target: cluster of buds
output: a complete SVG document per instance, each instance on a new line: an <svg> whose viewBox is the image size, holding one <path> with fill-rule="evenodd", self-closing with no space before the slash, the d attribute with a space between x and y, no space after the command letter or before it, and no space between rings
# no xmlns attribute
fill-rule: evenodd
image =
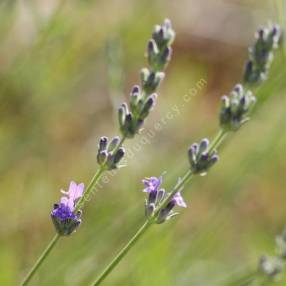
<svg viewBox="0 0 286 286"><path fill-rule="evenodd" d="M235 131L239 129L243 124L249 120L247 116L249 112L254 105L256 101L256 99L252 92L244 89L242 85L238 84L234 88L230 94L230 96L222 96L222 104L220 114L220 125L223 130L228 131Z"/></svg>
<svg viewBox="0 0 286 286"><path fill-rule="evenodd" d="M260 258L259 265L259 271L264 274L272 280L278 280L280 277L282 270L283 272L284 266L284 262L279 258L275 256L272 257L268 256L263 256Z"/></svg>
<svg viewBox="0 0 286 286"><path fill-rule="evenodd" d="M280 277L285 267L286 261L286 228L280 235L276 237L276 242L277 250L278 254L275 256L269 257L271 256L262 256L260 259L259 263L259 267L260 273L266 275L269 279L274 280L278 280Z"/></svg>
<svg viewBox="0 0 286 286"><path fill-rule="evenodd" d="M164 77L164 73L162 72L169 62L171 58L172 50L171 45L175 38L175 33L172 28L170 20L166 19L162 26L156 25L152 37L148 43L147 52L148 62L151 68L143 68L141 71L141 82L143 91L147 94L153 93L157 88Z"/></svg>
<svg viewBox="0 0 286 286"><path fill-rule="evenodd" d="M130 112L127 105L128 104L123 103L119 109L119 120L120 130L122 134L128 138L134 137L138 132L143 124L145 119L154 106L156 100L157 94L152 94L146 97L144 97L141 90L139 86L134 86L131 92L130 99Z"/></svg>
<svg viewBox="0 0 286 286"><path fill-rule="evenodd" d="M98 147L97 160L98 163L101 167L102 168L106 170L111 170L115 169L119 167L118 164L123 157L125 153L125 152L124 148L120 146L120 138L117 136L111 139L110 143L108 143L108 138L106 137L101 137L99 143Z"/></svg>
<svg viewBox="0 0 286 286"><path fill-rule="evenodd" d="M203 139L199 144L195 143L191 145L188 151L188 156L192 173L195 174L200 174L201 176L206 175L207 171L211 167L217 162L219 158L216 151L215 150L211 151L209 149L209 140L207 139Z"/></svg>
<svg viewBox="0 0 286 286"><path fill-rule="evenodd" d="M150 67L141 69L141 88L138 86L134 86L131 92L129 103L129 108L126 103L122 104L118 112L120 129L123 136L130 138L134 137L139 131L149 113L155 105L157 95L154 93L159 86L165 75L163 71L170 60L172 51L171 46L176 34L172 28L170 20L165 20L162 26L155 26L155 28L151 39L149 40L147 50L147 55L149 66Z"/></svg>
<svg viewBox="0 0 286 286"><path fill-rule="evenodd" d="M158 208L160 208L162 203L166 198L168 194L163 188L159 188L162 183L162 177L156 178L158 177L152 177L150 178L146 178L142 181L145 187L143 191L147 193L148 197L145 202L145 215L147 219L153 219L158 224L162 223L178 214L172 210L177 205L181 207L187 207L187 206L179 191L173 196L164 208L161 208L155 217L153 217L156 212Z"/></svg>
<svg viewBox="0 0 286 286"><path fill-rule="evenodd" d="M82 183L78 185L72 181L70 184L68 192L61 190L64 195L61 199L59 204L54 204L54 207L51 213L51 217L56 230L59 235L64 236L70 235L72 233L77 229L81 222L80 215L81 217L81 210L77 210L76 205L78 201L83 195L84 188L84 184Z"/></svg>
<svg viewBox="0 0 286 286"><path fill-rule="evenodd" d="M246 65L245 69L244 78L245 82L251 84L258 83L266 79L267 77L271 62L273 58L273 51L278 48L282 40L282 31L279 25L272 25L269 27L264 27L259 29L256 33L255 38L256 36L256 41L253 47L249 48L249 59Z"/></svg>

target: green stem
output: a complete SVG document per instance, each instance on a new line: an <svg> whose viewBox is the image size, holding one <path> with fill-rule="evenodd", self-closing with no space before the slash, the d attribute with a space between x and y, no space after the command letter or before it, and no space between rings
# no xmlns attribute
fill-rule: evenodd
<svg viewBox="0 0 286 286"><path fill-rule="evenodd" d="M153 219L151 219L146 221L136 233L128 242L105 269L104 270L95 281L90 285L93 286L98 286L118 264L135 244L138 240L153 223ZM156 212L154 213L153 218L155 218L157 213L161 210L160 209L164 208L172 196L190 180L192 174L189 170L185 175L181 181L179 181L172 191L158 208Z"/></svg>
<svg viewBox="0 0 286 286"><path fill-rule="evenodd" d="M248 286L253 285L253 283L255 280L257 275L257 271L253 272L243 275L237 279L233 281L227 283L226 285L229 286Z"/></svg>
<svg viewBox="0 0 286 286"><path fill-rule="evenodd" d="M85 202L89 199L90 195L94 189L98 181L105 170L104 168L99 168L96 172L92 179L91 180L84 193L84 194L78 201L75 208L75 212L76 212L80 209L84 207Z"/></svg>
<svg viewBox="0 0 286 286"><path fill-rule="evenodd" d="M60 235L56 234L50 242L46 248L36 262L32 268L29 272L24 279L21 284L21 286L23 286L27 285L37 270L41 265L51 251L53 249L60 237Z"/></svg>
<svg viewBox="0 0 286 286"><path fill-rule="evenodd" d="M188 183L192 177L192 173L189 169L180 181L179 181L157 209L156 210L150 219L146 221L136 233L128 242L104 270L95 281L90 286L98 286L118 264L135 244L138 240L153 223L161 209L163 209L174 195L176 193ZM221 144L227 133L223 130L220 130L212 142L209 149L211 151L218 147Z"/></svg>
<svg viewBox="0 0 286 286"><path fill-rule="evenodd" d="M227 131L226 131L222 129L221 128L215 137L212 141L209 147L209 152L213 151L214 150L219 147L219 144L220 146L223 140L224 140L227 135Z"/></svg>
<svg viewBox="0 0 286 286"><path fill-rule="evenodd" d="M136 233L122 249L111 262L104 270L100 275L91 285L91 286L95 286L100 285L100 284L107 276L117 265L128 252L132 247L147 230L152 224L151 222L147 220Z"/></svg>
<svg viewBox="0 0 286 286"><path fill-rule="evenodd" d="M24 279L21 285L21 286L25 286L31 279L37 270L49 254L56 244L60 237L60 235L56 234L52 240L50 242L47 247L40 256L30 271ZM105 170L104 168L99 168L96 172L94 176L92 178L86 189L84 194L77 203L75 208L75 212L76 212L83 207L85 203L89 198L97 183L101 176ZM121 147L123 143L126 139L125 135L121 140L116 148L115 147L114 153Z"/></svg>

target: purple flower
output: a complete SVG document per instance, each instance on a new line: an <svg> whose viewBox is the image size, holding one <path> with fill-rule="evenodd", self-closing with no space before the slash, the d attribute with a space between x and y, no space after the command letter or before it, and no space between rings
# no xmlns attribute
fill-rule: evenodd
<svg viewBox="0 0 286 286"><path fill-rule="evenodd" d="M69 190L66 192L63 190L60 191L65 195L61 199L59 204L55 204L51 214L52 219L55 227L57 231L60 235L68 235L72 233L78 227L81 222L80 218L81 214L81 211L74 212L76 207L76 203L83 195L84 188L84 184L82 183L78 185L72 181L69 186Z"/></svg>
<svg viewBox="0 0 286 286"><path fill-rule="evenodd" d="M58 204L55 204L51 215L58 218L62 221L64 221L68 219L73 219L73 220L78 218L78 216L74 214L68 206L62 203Z"/></svg>
<svg viewBox="0 0 286 286"><path fill-rule="evenodd" d="M160 178L154 177L146 178L142 180L145 187L142 192L148 193L148 197L145 203L145 214L147 218L151 218L156 213L156 209L160 209L156 217L156 223L162 223L169 219L177 214L172 210L177 204L177 206L186 208L187 206L182 196L179 189L168 201L167 205L162 209L162 204L167 197L168 197L168 193L164 189L160 188L162 181L162 176L158 177Z"/></svg>
<svg viewBox="0 0 286 286"><path fill-rule="evenodd" d="M179 190L172 198L168 203L165 208L162 208L159 213L157 219L157 223L159 224L164 222L177 215L179 213L174 212L173 209L176 205L180 207L182 207L186 208L187 206Z"/></svg>
<svg viewBox="0 0 286 286"><path fill-rule="evenodd" d="M61 193L65 195L61 199L61 204L65 205L66 206L72 211L74 210L75 206L77 200L83 196L84 186L84 184L82 183L77 185L74 181L71 181L69 188L70 189L66 192L63 190L61 190Z"/></svg>
<svg viewBox="0 0 286 286"><path fill-rule="evenodd" d="M158 189L162 183L162 176L158 177L160 178L154 177L146 178L142 180L143 183L145 187L146 188L142 191L148 193L149 193L153 191L158 191Z"/></svg>
<svg viewBox="0 0 286 286"><path fill-rule="evenodd" d="M186 208L187 206L183 198L184 197L182 197L180 192L177 192L174 196L172 200L176 203L175 204L179 206L179 207L183 207Z"/></svg>

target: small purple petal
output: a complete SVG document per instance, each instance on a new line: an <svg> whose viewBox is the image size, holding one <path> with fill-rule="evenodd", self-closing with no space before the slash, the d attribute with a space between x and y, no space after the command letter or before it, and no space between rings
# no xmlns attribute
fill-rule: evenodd
<svg viewBox="0 0 286 286"><path fill-rule="evenodd" d="M207 161L209 158L209 153L207 152L203 152L201 155L201 160L203 161Z"/></svg>
<svg viewBox="0 0 286 286"><path fill-rule="evenodd" d="M82 197L83 195L84 187L84 183L81 183L77 185L77 190L74 200L76 200Z"/></svg>
<svg viewBox="0 0 286 286"><path fill-rule="evenodd" d="M63 196L60 200L60 204L67 206L68 206L69 200L67 197Z"/></svg>
<svg viewBox="0 0 286 286"><path fill-rule="evenodd" d="M52 216L57 217L61 220L64 221L67 219L71 219L75 220L79 217L76 215L75 215L69 207L62 203L61 203L58 208L53 210L51 214Z"/></svg>
<svg viewBox="0 0 286 286"><path fill-rule="evenodd" d="M68 192L70 194L76 192L77 188L77 184L73 181L71 181L70 184Z"/></svg>
<svg viewBox="0 0 286 286"><path fill-rule="evenodd" d="M176 203L178 206L186 208L187 206L183 198L184 197L182 197L180 192L178 192L174 195L173 199Z"/></svg>
<svg viewBox="0 0 286 286"><path fill-rule="evenodd" d="M74 201L75 201L81 197L82 197L84 188L84 184L82 183L78 185L73 181L71 181L68 192L61 190L62 193L67 196Z"/></svg>
<svg viewBox="0 0 286 286"><path fill-rule="evenodd" d="M158 189L160 186L162 182L162 176L158 177L160 178L154 177L146 178L142 180L143 183L145 187L146 188L142 191L145 192L150 193L152 191L158 191Z"/></svg>
<svg viewBox="0 0 286 286"><path fill-rule="evenodd" d="M61 191L64 195L61 199L60 201L61 203L62 204L70 209L70 211L73 211L75 206L76 201L81 197L82 197L84 189L84 184L82 183L78 185L73 181L71 181L68 192L66 192L62 190Z"/></svg>

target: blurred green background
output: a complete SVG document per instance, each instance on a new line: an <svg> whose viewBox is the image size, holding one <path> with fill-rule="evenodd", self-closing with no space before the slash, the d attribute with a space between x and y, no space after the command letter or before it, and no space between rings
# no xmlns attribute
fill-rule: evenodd
<svg viewBox="0 0 286 286"><path fill-rule="evenodd" d="M144 197L141 180L144 176L158 176L166 170L164 188L171 188L188 166L186 151L190 144L206 136L213 137L218 127L217 118L220 96L227 93L241 78L244 63L247 57L247 46L253 44L253 35L257 27L278 19L273 1L141 0L119 0L115 1L91 0L66 1L54 0L1 0L0 5L0 185L1 192L0 207L0 285L17 285L55 233L49 217L52 205L59 200L61 188L67 189L70 180L87 183L97 168L96 162L97 142L101 135L112 136L118 134L116 110L120 103L127 99L132 85L139 82L139 69L146 65L145 47L154 25L162 23L164 18L170 18L177 33L172 60L167 70L167 76L160 89L158 104L150 116L141 135L125 144L129 151L127 166L107 181L84 210L83 222L78 232L71 237L62 239L35 276L31 285L88 285L144 221ZM222 149L221 162L205 177L196 178L186 190L185 197L189 206L175 219L163 225L153 227L106 280L104 285L146 286L151 285L177 286L223 285L245 273L256 270L258 260L261 254L275 254L274 238L286 224L285 159L286 136L285 129L286 116L285 107L286 71L285 58L279 51L272 66L270 79L257 92L259 101L252 121L231 137ZM162 128L150 139L147 134L159 121ZM286 285L286 275L277 285ZM193 96L187 101L183 97L191 92ZM151 140L146 145L141 138ZM178 107L180 115L173 109Z"/></svg>

